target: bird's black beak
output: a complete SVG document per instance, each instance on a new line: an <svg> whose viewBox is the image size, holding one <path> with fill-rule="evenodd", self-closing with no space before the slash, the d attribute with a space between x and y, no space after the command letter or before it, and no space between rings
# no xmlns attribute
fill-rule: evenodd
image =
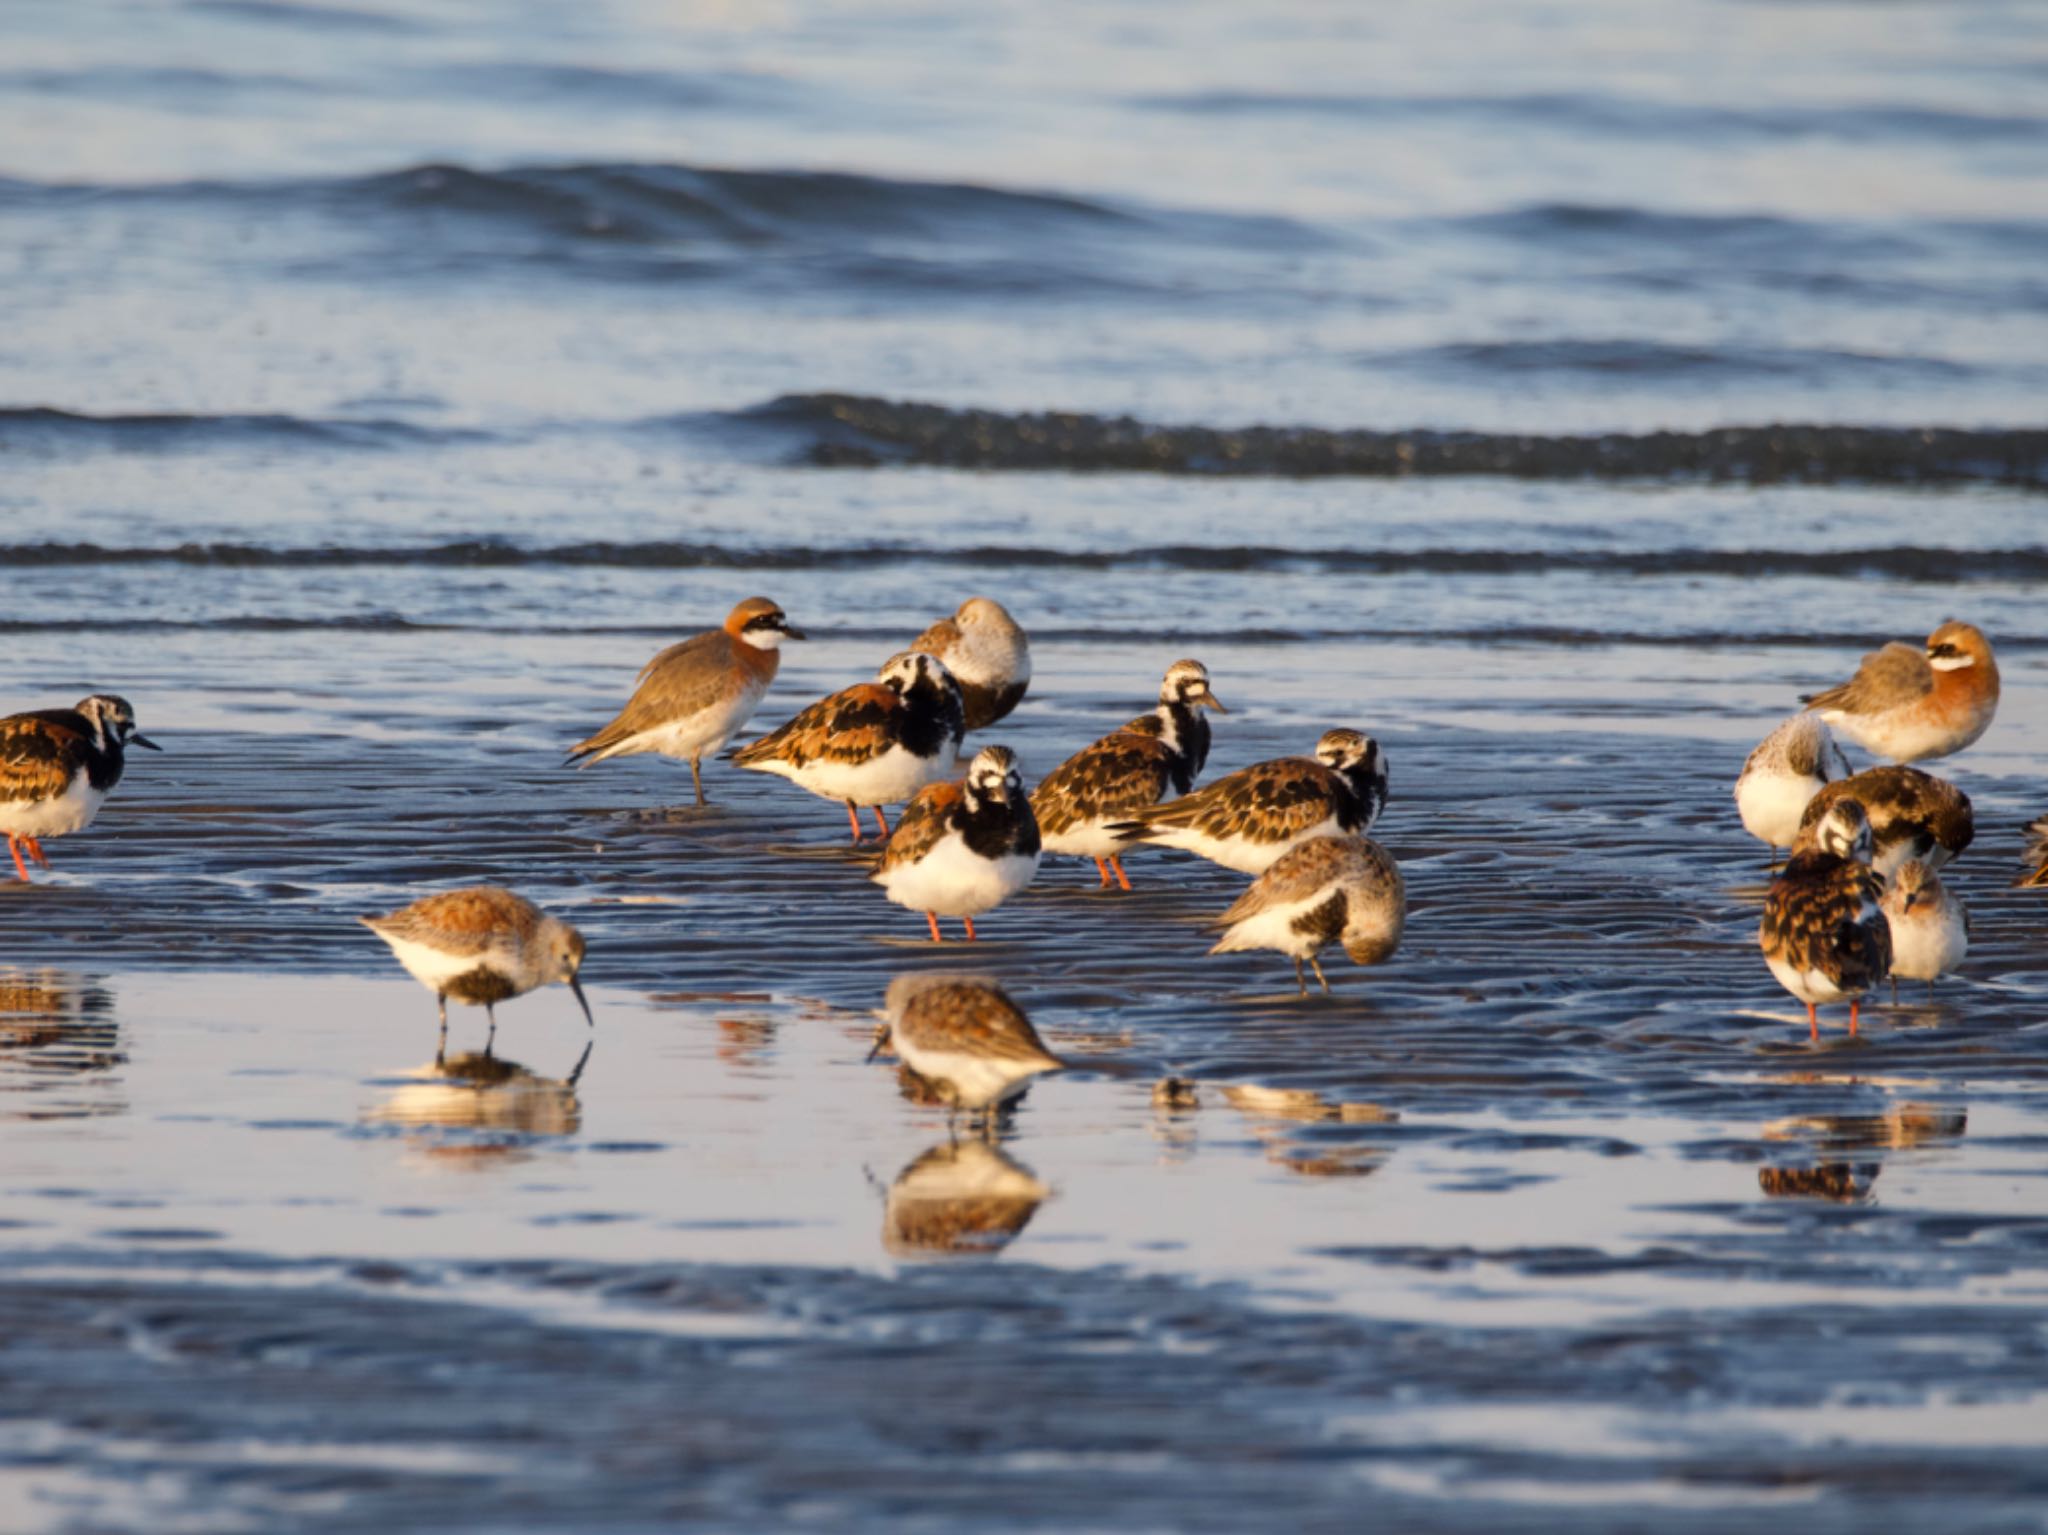
<svg viewBox="0 0 2048 1535"><path fill-rule="evenodd" d="M581 987L579 978L572 976L567 983L586 1016L586 1025L594 1029L594 1021L589 1004Z"/></svg>
<svg viewBox="0 0 2048 1535"><path fill-rule="evenodd" d="M160 746L139 733L134 733L127 737L127 744L141 747L154 751L162 751Z"/></svg>
<svg viewBox="0 0 2048 1535"><path fill-rule="evenodd" d="M805 641L808 637L804 632L789 625L785 622L778 627L787 639L799 641Z"/></svg>
<svg viewBox="0 0 2048 1535"><path fill-rule="evenodd" d="M889 1039L889 1028L885 1025L877 1029L870 1051L865 1058L864 1064L873 1062Z"/></svg>
<svg viewBox="0 0 2048 1535"><path fill-rule="evenodd" d="M1208 708L1219 714L1226 714L1230 712L1212 692L1206 692L1197 698L1198 704Z"/></svg>

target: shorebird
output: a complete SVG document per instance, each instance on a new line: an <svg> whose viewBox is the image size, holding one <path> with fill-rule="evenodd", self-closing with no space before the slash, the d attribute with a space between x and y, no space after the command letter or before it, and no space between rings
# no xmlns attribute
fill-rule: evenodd
<svg viewBox="0 0 2048 1535"><path fill-rule="evenodd" d="M1899 978L1926 980L1931 997L1935 979L1956 969L1968 954L1969 922L1966 909L1927 863L1912 857L1899 864L1881 904L1889 926L1892 954L1890 971L1895 1001Z"/></svg>
<svg viewBox="0 0 2048 1535"><path fill-rule="evenodd" d="M954 1107L978 1113L997 1109L1022 1092L1035 1076L1065 1067L1046 1047L1026 1016L998 983L982 977L929 973L898 976L888 989L870 1060L884 1048L892 1049L901 1062L940 1091Z"/></svg>
<svg viewBox="0 0 2048 1535"><path fill-rule="evenodd" d="M1143 841L1180 848L1243 873L1261 874L1292 847L1312 837L1361 834L1370 829L1387 801L1388 779L1384 756L1372 737L1351 729L1331 729L1318 740L1314 760L1290 756L1244 768L1184 797L1144 810L1110 828L1121 843Z"/></svg>
<svg viewBox="0 0 2048 1535"><path fill-rule="evenodd" d="M921 790L899 818L874 877L892 902L926 914L934 943L943 941L938 922L940 914L962 918L968 941L975 941L974 919L1030 885L1042 856L1039 831L1009 747L989 746L977 753L963 782L938 783Z"/></svg>
<svg viewBox="0 0 2048 1535"><path fill-rule="evenodd" d="M1909 857L1923 860L1931 871L1942 868L1971 844L1974 836L1973 810L1969 797L1953 784L1911 766L1896 765L1876 768L1824 785L1803 812L1801 833L1794 849L1808 845L1828 807L1847 796L1864 807L1871 826L1873 868L1880 877L1890 877Z"/></svg>
<svg viewBox="0 0 2048 1535"><path fill-rule="evenodd" d="M404 968L437 996L443 1043L447 1032L447 1000L485 1008L490 1024L487 1052L495 1038L495 1005L551 983L567 983L592 1027L595 1023L577 976L587 948L581 933L567 923L544 913L527 900L500 886L478 886L432 894L384 916L358 918L389 945Z"/></svg>
<svg viewBox="0 0 2048 1535"><path fill-rule="evenodd" d="M2023 856L2025 869L2013 882L2016 886L2033 887L2048 885L2048 816L2042 816L2026 826L2027 840Z"/></svg>
<svg viewBox="0 0 2048 1535"><path fill-rule="evenodd" d="M1307 959L1326 995L1332 991L1319 963L1319 950L1332 941L1340 942L1351 959L1361 965L1379 964L1396 952L1405 922L1405 886L1396 862L1383 848L1365 837L1322 837L1307 839L1279 857L1211 926L1226 929L1210 954L1270 949L1292 957L1300 995L1308 995L1302 964Z"/></svg>
<svg viewBox="0 0 2048 1535"><path fill-rule="evenodd" d="M953 617L935 622L914 641L911 649L939 657L960 683L965 701L965 731L981 730L1009 715L1026 694L1031 677L1030 645L1024 632L1002 605L986 597L973 597L962 603Z"/></svg>
<svg viewBox="0 0 2048 1535"><path fill-rule="evenodd" d="M1850 767L1825 724L1817 715L1804 711L1785 720L1750 753L1733 789L1743 828L1772 848L1774 867L1777 849L1791 847L1797 839L1801 816L1814 796L1831 780L1849 777Z"/></svg>
<svg viewBox="0 0 2048 1535"><path fill-rule="evenodd" d="M31 711L0 719L0 834L4 834L21 881L30 880L22 851L47 870L49 865L40 845L44 837L59 837L86 828L123 775L127 746L162 750L137 732L132 706L118 695L94 694L80 701L75 708Z"/></svg>
<svg viewBox="0 0 2048 1535"><path fill-rule="evenodd" d="M1119 857L1123 846L1108 827L1160 801L1169 790L1186 795L1207 760L1211 730L1200 709L1228 712L1213 693L1206 669L1199 661L1181 660L1169 667L1162 682L1156 711L1133 720L1068 759L1040 782L1030 798L1047 853L1093 858L1103 887L1109 886L1111 870L1124 891L1131 888Z"/></svg>
<svg viewBox="0 0 2048 1535"><path fill-rule="evenodd" d="M877 682L857 684L808 706L785 725L734 753L734 763L745 769L776 774L821 797L845 803L856 845L864 839L856 806L871 806L884 838L890 831L880 806L910 799L921 787L953 772L963 732L961 689L942 661L926 653L902 652L885 663Z"/></svg>
<svg viewBox="0 0 2048 1535"><path fill-rule="evenodd" d="M1901 763L1950 755L1976 742L1990 724L1999 702L2000 678L1990 644L1979 628L1947 620L1928 637L1923 651L1897 641L1865 656L1852 680L1802 700L1841 734L1879 756Z"/></svg>
<svg viewBox="0 0 2048 1535"><path fill-rule="evenodd" d="M1850 1036L1857 1034L1859 997L1888 974L1892 958L1890 931L1880 904L1884 887L1869 865L1871 842L1869 822L1859 801L1843 797L1825 810L1812 845L1796 849L1768 891L1758 938L1772 975L1794 996L1807 1004L1811 1039L1818 1040L1816 1004L1850 999Z"/></svg>
<svg viewBox="0 0 2048 1535"><path fill-rule="evenodd" d="M644 667L631 700L610 724L570 749L567 760L582 766L616 757L652 752L689 762L697 806L707 804L701 781L701 759L718 751L749 719L779 667L781 642L805 637L789 625L781 607L765 597L751 597L735 606L720 629L706 631L661 651Z"/></svg>

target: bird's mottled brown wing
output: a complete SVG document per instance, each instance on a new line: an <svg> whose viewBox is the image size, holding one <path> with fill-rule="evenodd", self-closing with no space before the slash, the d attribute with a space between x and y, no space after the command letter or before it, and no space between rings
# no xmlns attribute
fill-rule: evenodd
<svg viewBox="0 0 2048 1535"><path fill-rule="evenodd" d="M1769 889L1759 936L1765 954L1799 969L1819 971L1845 990L1864 990L1890 973L1891 951L1889 928L1881 912L1882 884L1866 866L1824 855L1795 857Z"/></svg>
<svg viewBox="0 0 2048 1535"><path fill-rule="evenodd" d="M0 801L36 801L61 796L76 772L84 765L92 742L79 732L33 715L17 715L0 720Z"/></svg>
<svg viewBox="0 0 2048 1535"><path fill-rule="evenodd" d="M1284 840L1309 829L1326 819L1346 793L1346 786L1332 770L1307 758L1285 758L1247 767L1191 794L1140 812L1130 819L1145 831L1171 827L1195 829L1211 837L1255 836L1261 840Z"/></svg>
<svg viewBox="0 0 2048 1535"><path fill-rule="evenodd" d="M502 887L480 886L430 895L386 916L360 919L381 936L429 945L453 956L478 954L502 943L523 944L533 935L542 915L529 901Z"/></svg>
<svg viewBox="0 0 2048 1535"><path fill-rule="evenodd" d="M619 714L602 729L569 750L572 758L600 752L667 722L689 718L719 703L736 686L732 639L721 629L704 632L662 650L642 669L634 694Z"/></svg>
<svg viewBox="0 0 2048 1535"><path fill-rule="evenodd" d="M948 652L961 638L960 626L955 618L948 617L935 622L919 635L910 648L914 651L934 655L943 660Z"/></svg>
<svg viewBox="0 0 2048 1535"><path fill-rule="evenodd" d="M1045 777L1030 798L1042 833L1056 834L1074 826L1108 818L1125 818L1157 803L1169 786L1171 753L1159 738L1119 730L1075 754Z"/></svg>
<svg viewBox="0 0 2048 1535"><path fill-rule="evenodd" d="M1224 927L1271 908L1307 900L1331 882L1349 866L1353 844L1348 838L1317 837L1291 849L1255 880L1222 915L1213 920L1211 926Z"/></svg>
<svg viewBox="0 0 2048 1535"><path fill-rule="evenodd" d="M953 828L964 803L964 789L957 781L926 785L916 794L902 812L882 854L880 870L884 871L921 860Z"/></svg>
<svg viewBox="0 0 2048 1535"><path fill-rule="evenodd" d="M1805 696L1803 701L1814 710L1840 710L1852 714L1866 713L1912 701L1934 690L1934 674L1922 650L1894 641L1863 657L1856 674L1848 682L1814 695Z"/></svg>
<svg viewBox="0 0 2048 1535"><path fill-rule="evenodd" d="M1058 1061L1045 1046L1028 1019L999 989L971 981L940 981L919 989L909 998L894 1026L914 1047L965 1053L988 1058L1057 1065Z"/></svg>
<svg viewBox="0 0 2048 1535"><path fill-rule="evenodd" d="M894 742L898 721L906 707L900 695L879 683L860 683L812 704L775 731L735 753L733 761L744 767L775 760L798 766L818 760L857 763L879 756Z"/></svg>

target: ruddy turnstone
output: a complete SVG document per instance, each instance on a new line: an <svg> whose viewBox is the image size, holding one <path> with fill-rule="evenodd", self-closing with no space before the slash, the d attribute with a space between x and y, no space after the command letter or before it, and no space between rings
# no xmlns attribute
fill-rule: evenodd
<svg viewBox="0 0 2048 1535"><path fill-rule="evenodd" d="M1050 1052L1021 1009L996 982L982 977L931 973L899 976L889 985L871 1059L884 1048L892 1049L901 1062L932 1085L956 1108L976 1112L997 1109L1022 1092L1036 1075L1063 1069L1065 1063Z"/></svg>
<svg viewBox="0 0 2048 1535"><path fill-rule="evenodd" d="M1929 636L1923 650L1895 641L1865 656L1852 680L1802 700L1841 734L1879 756L1901 763L1950 755L1976 742L1990 724L1999 702L2000 680L1990 644L1979 628L1947 620Z"/></svg>
<svg viewBox="0 0 2048 1535"><path fill-rule="evenodd" d="M1881 906L1883 885L1870 867L1870 824L1859 801L1840 797L1823 813L1812 846L1798 846L1768 892L1758 938L1771 973L1790 993L1808 1005L1811 1038L1818 1040L1816 1004L1850 999L1850 1036L1857 1034L1859 996L1887 975L1891 961L1891 934Z"/></svg>
<svg viewBox="0 0 2048 1535"><path fill-rule="evenodd" d="M1263 874L1286 850L1313 837L1361 834L1370 829L1387 801L1388 779L1385 757L1372 737L1351 729L1331 729L1318 740L1314 760L1296 757L1277 759L1242 769L1184 797L1143 810L1109 828L1121 843L1140 841L1181 848L1243 873Z"/></svg>
<svg viewBox="0 0 2048 1535"><path fill-rule="evenodd" d="M734 753L734 762L744 769L778 774L816 795L845 802L856 845L863 837L856 806L871 806L883 837L890 833L880 806L910 799L921 787L953 772L963 731L961 690L942 661L926 653L902 652L885 663L877 682L857 684L810 705L778 729Z"/></svg>
<svg viewBox="0 0 2048 1535"><path fill-rule="evenodd" d="M992 745L976 753L964 781L933 784L920 791L900 817L873 878L893 902L927 915L933 941L942 942L938 916L961 917L969 942L976 938L973 920L1030 885L1042 856L1040 834L1010 748Z"/></svg>
<svg viewBox="0 0 2048 1535"><path fill-rule="evenodd" d="M1211 925L1226 929L1210 954L1272 949L1292 957L1301 995L1308 995L1301 962L1307 959L1327 995L1331 989L1318 961L1321 947L1339 941L1358 965L1375 965L1390 957L1398 947L1405 920L1405 886L1397 864L1383 848L1365 837L1316 837L1298 844L1277 860Z"/></svg>
<svg viewBox="0 0 2048 1535"><path fill-rule="evenodd" d="M1778 848L1790 848L1797 839L1802 814L1811 800L1830 780L1849 777L1850 768L1826 725L1817 715L1804 711L1784 721L1749 754L1733 790L1743 828L1772 848L1774 865Z"/></svg>
<svg viewBox="0 0 2048 1535"><path fill-rule="evenodd" d="M779 667L779 648L784 639L804 639L803 633L790 627L780 606L765 597L752 597L735 606L720 629L707 631L663 650L648 663L628 704L610 724L570 749L568 760L582 766L616 757L652 752L689 762L697 805L706 805L700 767L703 757L715 754L749 719Z"/></svg>
<svg viewBox="0 0 2048 1535"><path fill-rule="evenodd" d="M1908 858L1899 865L1880 903L1889 924L1892 954L1890 972L1895 1000L1899 978L1926 980L1931 996L1935 979L1956 969L1967 955L1969 936L1968 915L1960 900L1945 887L1933 868L1918 858Z"/></svg>
<svg viewBox="0 0 2048 1535"><path fill-rule="evenodd" d="M926 1150L899 1173L886 1194L883 1241L888 1252L905 1255L988 1256L1007 1246L1025 1227L1053 1190L985 1139L953 1140Z"/></svg>
<svg viewBox="0 0 2048 1535"><path fill-rule="evenodd" d="M962 603L953 617L935 622L914 641L911 649L941 658L959 682L965 699L965 730L980 730L1010 714L1026 694L1031 677L1030 647L1024 632L1000 603L985 597L973 597Z"/></svg>
<svg viewBox="0 0 2048 1535"><path fill-rule="evenodd" d="M1168 791L1186 795L1207 759L1211 728L1199 709L1228 712L1212 692L1207 672L1199 661L1182 660L1167 669L1155 712L1135 719L1068 759L1040 782L1030 798L1047 852L1095 859L1103 888L1109 886L1111 870L1124 891L1132 888L1120 862L1121 844L1108 827L1160 801Z"/></svg>
<svg viewBox="0 0 2048 1535"><path fill-rule="evenodd" d="M358 918L389 945L404 968L437 996L442 1035L445 1042L448 1000L484 1007L491 1024L486 1050L495 1036L495 1004L555 982L567 983L585 1014L587 1025L595 1026L577 975L587 949L582 935L566 922L546 914L525 899L502 887L479 886L432 894L384 916Z"/></svg>
<svg viewBox="0 0 2048 1535"><path fill-rule="evenodd" d="M107 795L123 776L126 746L161 749L137 732L132 706L119 696L98 694L82 699L75 708L32 711L0 719L0 827L22 882L30 879L22 850L47 870L49 866L40 844L42 838L63 836L89 826Z"/></svg>
<svg viewBox="0 0 2048 1535"><path fill-rule="evenodd" d="M1871 825L1873 869L1882 877L1890 877L1909 857L1923 860L1932 871L1943 867L1968 847L1975 836L1971 800L1954 784L1910 766L1896 765L1870 769L1823 786L1803 812L1801 836L1794 849L1807 844L1829 806L1847 796L1862 805Z"/></svg>

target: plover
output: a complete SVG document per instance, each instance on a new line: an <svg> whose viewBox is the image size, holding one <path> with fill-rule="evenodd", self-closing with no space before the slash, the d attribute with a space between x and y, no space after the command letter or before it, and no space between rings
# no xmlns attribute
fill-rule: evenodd
<svg viewBox="0 0 2048 1535"><path fill-rule="evenodd" d="M1108 827L1160 801L1169 791L1186 795L1208 757L1211 730L1200 709L1228 712L1213 693L1207 671L1199 661L1182 660L1169 667L1162 682L1157 710L1134 720L1074 755L1042 780L1031 796L1046 852L1095 859L1103 888L1109 886L1111 870L1124 891L1131 887L1120 860L1122 845Z"/></svg>
<svg viewBox="0 0 2048 1535"><path fill-rule="evenodd" d="M1818 1041L1816 1004L1850 999L1850 1035L1857 1034L1859 996L1888 975L1891 961L1891 935L1881 904L1884 886L1869 866L1871 843L1869 821L1858 801L1841 797L1822 816L1812 845L1797 847L1767 894L1758 938L1772 975L1794 996L1808 1005L1810 1036Z"/></svg>
<svg viewBox="0 0 2048 1535"><path fill-rule="evenodd" d="M40 845L42 838L67 835L89 826L104 800L124 774L126 746L161 749L137 732L132 706L115 695L95 694L81 700L75 708L31 711L0 719L0 827L22 882L29 881L23 850L46 870L49 865Z"/></svg>
<svg viewBox="0 0 2048 1535"><path fill-rule="evenodd" d="M1990 643L1974 625L1947 620L1929 636L1923 650L1895 641L1865 656L1852 680L1802 700L1841 734L1879 756L1901 763L1950 755L1976 742L1990 724L1999 702L2000 679Z"/></svg>
<svg viewBox="0 0 2048 1535"><path fill-rule="evenodd" d="M1959 898L1948 890L1930 865L1917 858L1908 858L1897 867L1881 903L1890 931L1892 954L1890 971L1895 1000L1899 978L1926 980L1931 996L1935 979L1956 969L1967 955L1970 932L1967 912Z"/></svg>
<svg viewBox="0 0 2048 1535"><path fill-rule="evenodd" d="M1771 847L1775 865L1777 848L1790 848L1797 839L1801 816L1816 793L1831 780L1849 777L1850 768L1824 721L1811 712L1801 712L1784 721L1750 753L1735 784L1734 795L1744 829Z"/></svg>
<svg viewBox="0 0 2048 1535"><path fill-rule="evenodd" d="M735 606L720 629L707 631L663 650L648 663L628 704L610 724L570 749L567 760L585 766L611 758L652 752L689 762L697 806L707 804L701 781L701 759L716 752L746 724L779 668L781 642L805 637L789 625L781 607L765 597L751 597Z"/></svg>
<svg viewBox="0 0 2048 1535"><path fill-rule="evenodd" d="M1890 877L1909 857L1923 860L1932 871L1942 868L1970 845L1974 836L1973 810L1969 797L1953 784L1908 765L1877 767L1825 785L1803 811L1801 835L1794 847L1806 846L1829 806L1847 796L1863 806L1871 827L1873 868L1882 877Z"/></svg>
<svg viewBox="0 0 2048 1535"><path fill-rule="evenodd" d="M1300 995L1308 995L1301 964L1307 959L1327 995L1331 989L1319 963L1319 949L1336 940L1360 966L1381 963L1397 950L1405 920L1405 885L1395 861L1383 848L1366 838L1322 836L1299 843L1279 858L1211 925L1226 929L1210 954L1270 949L1292 957Z"/></svg>
<svg viewBox="0 0 2048 1535"><path fill-rule="evenodd" d="M594 1022L578 977L586 946L582 935L568 923L544 913L527 900L500 886L477 886L429 895L385 916L358 918L389 945L404 968L437 996L442 1037L445 1043L448 1000L485 1008L490 1024L487 1051L495 1037L495 1005L550 983L567 983L592 1027Z"/></svg>
<svg viewBox="0 0 2048 1535"><path fill-rule="evenodd" d="M920 791L900 817L873 877L892 902L926 914L934 943L942 941L938 916L961 917L969 942L976 938L973 919L1029 886L1040 861L1042 840L1010 748L990 745L975 755L964 781L934 784Z"/></svg>
<svg viewBox="0 0 2048 1535"><path fill-rule="evenodd" d="M1027 1017L997 982L983 977L930 973L898 976L889 986L870 1059L888 1047L906 1066L937 1089L954 1107L974 1112L997 1109L1021 1093L1037 1075L1062 1069L1065 1063L1049 1051Z"/></svg>
<svg viewBox="0 0 2048 1535"><path fill-rule="evenodd" d="M1000 603L985 597L973 597L962 603L953 617L935 622L914 641L911 649L939 657L961 684L965 702L965 730L981 730L1011 714L1025 695L1031 678L1030 645L1024 632Z"/></svg>
<svg viewBox="0 0 2048 1535"><path fill-rule="evenodd" d="M1331 729L1318 740L1314 760L1290 756L1244 768L1184 797L1145 810L1110 828L1122 843L1141 841L1181 848L1243 873L1263 874L1286 850L1312 837L1361 834L1370 829L1387 801L1388 777L1384 755L1371 737L1352 729Z"/></svg>
<svg viewBox="0 0 2048 1535"><path fill-rule="evenodd" d="M972 1137L931 1147L906 1166L891 1184L886 1197L883 1239L887 1251L898 1255L987 1256L1003 1249L1021 1232L1053 1190L987 1140Z"/></svg>
<svg viewBox="0 0 2048 1535"><path fill-rule="evenodd" d="M921 787L953 772L963 731L962 692L943 662L926 653L902 652L885 663L876 682L853 685L807 707L783 726L734 753L734 762L745 769L776 774L821 797L845 803L856 845L863 837L856 806L871 806L884 838L890 833L880 806L910 799Z"/></svg>

